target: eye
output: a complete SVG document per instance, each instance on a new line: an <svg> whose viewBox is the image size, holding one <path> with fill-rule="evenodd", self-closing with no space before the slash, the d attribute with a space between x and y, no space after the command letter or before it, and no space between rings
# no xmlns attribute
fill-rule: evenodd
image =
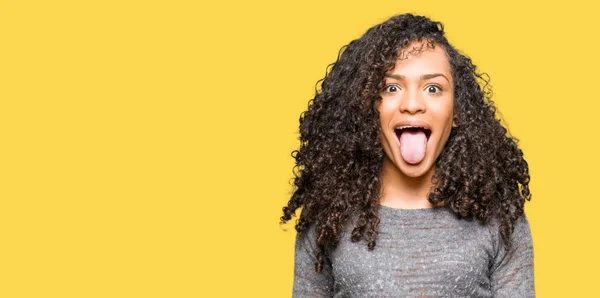
<svg viewBox="0 0 600 298"><path fill-rule="evenodd" d="M384 87L383 91L387 93L392 93L396 92L400 90L399 86L395 85L388 85Z"/></svg>
<svg viewBox="0 0 600 298"><path fill-rule="evenodd" d="M433 95L437 95L441 93L442 92L442 88L436 85L428 85L426 89L427 92Z"/></svg>

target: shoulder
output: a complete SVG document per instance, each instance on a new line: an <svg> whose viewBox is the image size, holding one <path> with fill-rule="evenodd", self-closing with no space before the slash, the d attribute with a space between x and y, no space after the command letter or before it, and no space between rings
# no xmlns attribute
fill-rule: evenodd
<svg viewBox="0 0 600 298"><path fill-rule="evenodd" d="M510 234L511 238L518 237L526 236L531 234L529 221L527 215L523 212L513 223L512 233ZM501 220L495 217L494 218L490 218L488 226L496 233L499 234L499 229L501 224Z"/></svg>
<svg viewBox="0 0 600 298"><path fill-rule="evenodd" d="M309 227L308 229L301 231L296 231L296 245L305 245L309 243L314 243L316 239L316 224L312 223Z"/></svg>
<svg viewBox="0 0 600 298"><path fill-rule="evenodd" d="M500 226L501 224L500 219L494 218L489 220L488 226L489 232L492 237L496 257L497 256L503 256L509 249L512 254L518 251L532 251L532 237L528 216L524 213L516 219L513 224L513 228L508 238L509 242L507 244L503 239L500 230Z"/></svg>

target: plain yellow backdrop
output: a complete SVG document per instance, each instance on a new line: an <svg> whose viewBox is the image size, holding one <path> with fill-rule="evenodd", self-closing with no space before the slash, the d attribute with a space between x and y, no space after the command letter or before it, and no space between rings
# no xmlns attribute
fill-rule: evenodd
<svg viewBox="0 0 600 298"><path fill-rule="evenodd" d="M533 200L525 206L533 232L537 297L589 297L597 291L599 198L597 191L599 104L598 81L598 8L583 1L563 1L559 3L516 1L358 1L212 1L2 1L0 10L0 297L290 297L293 278L293 226L278 226L281 209L290 195L293 160L289 154L297 145L298 118L313 95L315 86L342 46L361 36L368 28L396 14L407 12L424 14L444 23L451 43L471 56L478 68L490 75L496 102L513 135L517 137L531 168Z"/></svg>

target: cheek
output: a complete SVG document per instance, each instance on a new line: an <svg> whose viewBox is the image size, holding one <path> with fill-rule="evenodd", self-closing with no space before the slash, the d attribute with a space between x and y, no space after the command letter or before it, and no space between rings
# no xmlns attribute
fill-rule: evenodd
<svg viewBox="0 0 600 298"><path fill-rule="evenodd" d="M387 128L393 117L395 108L393 106L389 101L383 100L379 102L377 109L379 113L380 135L380 141L384 151L388 157L392 157L392 152L390 147L391 137Z"/></svg>
<svg viewBox="0 0 600 298"><path fill-rule="evenodd" d="M444 142L446 142L448 138L453 125L454 115L454 107L452 99L445 107L443 111L444 127Z"/></svg>
<svg viewBox="0 0 600 298"><path fill-rule="evenodd" d="M451 127L453 122L454 116L454 108L453 101L450 101L447 108L446 109L446 113L447 121Z"/></svg>
<svg viewBox="0 0 600 298"><path fill-rule="evenodd" d="M454 100L453 96L450 96L446 98L437 102L437 108L436 106L437 111L442 118L446 120L448 119L452 120L453 119L454 109Z"/></svg>
<svg viewBox="0 0 600 298"><path fill-rule="evenodd" d="M453 125L454 115L454 109L453 98L449 98L442 101L438 101L436 105L431 106L432 112L435 112L435 122L438 127L442 132L442 136L444 143L448 136Z"/></svg>
<svg viewBox="0 0 600 298"><path fill-rule="evenodd" d="M393 109L394 109L390 103L388 101L382 100L379 104L378 108L380 123L382 126L389 122L389 121L393 114Z"/></svg>

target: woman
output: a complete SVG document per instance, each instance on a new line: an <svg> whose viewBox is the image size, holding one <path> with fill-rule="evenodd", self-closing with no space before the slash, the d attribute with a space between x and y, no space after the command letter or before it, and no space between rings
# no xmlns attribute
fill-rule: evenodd
<svg viewBox="0 0 600 298"><path fill-rule="evenodd" d="M445 38L442 24L421 16L404 13L371 28L360 38L346 46L323 81L321 87L300 119L300 148L293 153L296 160L295 190L283 212L282 223L286 222L302 207L296 226L297 231L293 296L361 297L365 296L422 297L440 296L465 297L534 297L532 243L529 225L523 210L524 202L530 199L528 166L515 140L495 117L495 110L487 84L469 58L457 51ZM486 83L482 90L478 82Z"/></svg>

